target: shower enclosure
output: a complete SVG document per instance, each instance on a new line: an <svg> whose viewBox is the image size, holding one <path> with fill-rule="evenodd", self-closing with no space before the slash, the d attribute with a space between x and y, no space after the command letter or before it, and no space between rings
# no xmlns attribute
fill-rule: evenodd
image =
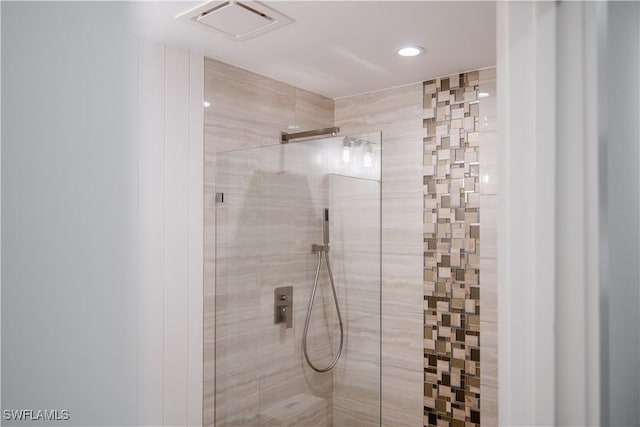
<svg viewBox="0 0 640 427"><path fill-rule="evenodd" d="M381 389L381 197L380 132L359 136L336 136L222 153L216 157L216 273L215 296L215 426L380 426Z"/></svg>

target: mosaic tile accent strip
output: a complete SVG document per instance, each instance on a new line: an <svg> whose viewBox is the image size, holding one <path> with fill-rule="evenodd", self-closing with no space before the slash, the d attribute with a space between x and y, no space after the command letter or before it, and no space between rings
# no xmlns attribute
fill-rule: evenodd
<svg viewBox="0 0 640 427"><path fill-rule="evenodd" d="M479 276L480 257L479 166L479 71L465 73L424 82L423 158L424 216L424 426L480 426L480 299Z"/></svg>

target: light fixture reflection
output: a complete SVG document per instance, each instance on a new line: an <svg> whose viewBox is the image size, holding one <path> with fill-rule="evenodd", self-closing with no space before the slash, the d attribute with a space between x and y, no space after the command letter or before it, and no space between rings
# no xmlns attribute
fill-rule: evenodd
<svg viewBox="0 0 640 427"><path fill-rule="evenodd" d="M368 168L372 167L373 161L373 157L371 144L367 143L365 147L365 151L363 161L363 166L367 168Z"/></svg>
<svg viewBox="0 0 640 427"><path fill-rule="evenodd" d="M369 169L377 167L377 160L374 156L374 144L368 141L346 136L343 140L342 161L344 165L349 165L349 167L358 169L363 167Z"/></svg>
<svg viewBox="0 0 640 427"><path fill-rule="evenodd" d="M205 108L210 107L211 104L207 101L205 100L203 103L203 104Z"/></svg>
<svg viewBox="0 0 640 427"><path fill-rule="evenodd" d="M351 146L346 143L345 143L343 147L343 152L342 154L343 162L348 164L351 160Z"/></svg>
<svg viewBox="0 0 640 427"><path fill-rule="evenodd" d="M490 96L490 94L486 92L481 92L478 94L478 98L485 98Z"/></svg>

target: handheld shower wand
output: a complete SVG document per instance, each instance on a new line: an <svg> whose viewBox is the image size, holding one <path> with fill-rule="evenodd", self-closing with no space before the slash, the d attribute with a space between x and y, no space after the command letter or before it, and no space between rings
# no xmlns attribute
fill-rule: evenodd
<svg viewBox="0 0 640 427"><path fill-rule="evenodd" d="M323 241L324 245L329 245L330 241L329 236L330 231L329 228L329 209L325 207L324 211L323 230Z"/></svg>
<svg viewBox="0 0 640 427"><path fill-rule="evenodd" d="M312 244L312 252L318 254L318 259L314 282L308 308L304 329L302 343L304 356L310 367L315 371L321 373L330 371L337 363L341 355L344 341L344 335L343 324L339 305L329 257L328 258L329 246L329 209L325 208L323 214L323 245ZM319 276L323 254L327 268L332 292L338 318L340 333L340 341L338 351L332 362L328 367L322 368L316 367L311 361L308 354L307 343L307 337L309 324L319 280Z"/></svg>

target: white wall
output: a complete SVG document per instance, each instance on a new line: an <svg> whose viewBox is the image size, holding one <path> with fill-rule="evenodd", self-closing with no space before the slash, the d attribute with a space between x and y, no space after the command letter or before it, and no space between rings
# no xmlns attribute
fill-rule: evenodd
<svg viewBox="0 0 640 427"><path fill-rule="evenodd" d="M499 421L501 425L552 425L554 421L554 365L555 225L555 107L555 6L551 3L521 2L498 3L497 29L498 39L497 85L498 89L497 119L499 175L497 229L498 301Z"/></svg>
<svg viewBox="0 0 640 427"><path fill-rule="evenodd" d="M139 251L138 326L139 330L138 377L139 396L138 419L140 425L202 425L202 327L203 203L203 82L204 64L202 55L144 40L139 41L138 107L140 120L138 138L139 209L138 213Z"/></svg>
<svg viewBox="0 0 640 427"><path fill-rule="evenodd" d="M638 2L563 2L557 3L509 2L498 5L498 49L500 198L498 222L499 294L500 425L638 425L640 421L640 311L640 271L637 261L640 257L640 128L637 121L640 114L640 32L637 24L640 13Z"/></svg>
<svg viewBox="0 0 640 427"><path fill-rule="evenodd" d="M602 65L604 97L598 101L604 106L604 125L600 130L604 135L606 153L603 160L605 165L606 187L603 192L608 251L600 256L606 272L600 290L607 297L608 311L608 325L603 331L607 338L605 350L608 364L608 380L603 391L608 396L608 406L602 423L614 426L640 425L640 333L640 311L638 307L640 300L640 237L640 128L638 120L640 113L639 93L640 85L640 36L638 22L640 15L640 3L609 2L606 8L606 45L603 52L605 61Z"/></svg>
<svg viewBox="0 0 640 427"><path fill-rule="evenodd" d="M201 425L202 386L202 104L203 56L137 40L128 33L126 3L75 2L67 3L2 2L2 24L2 180L2 409L70 409L71 419L58 425Z"/></svg>
<svg viewBox="0 0 640 427"><path fill-rule="evenodd" d="M137 154L133 118L135 95L134 53L124 32L126 10L120 5L77 3L2 3L2 120L2 247L2 409L70 409L72 425L128 425L136 423L137 283ZM97 15L102 19L90 21L85 18Z"/></svg>

